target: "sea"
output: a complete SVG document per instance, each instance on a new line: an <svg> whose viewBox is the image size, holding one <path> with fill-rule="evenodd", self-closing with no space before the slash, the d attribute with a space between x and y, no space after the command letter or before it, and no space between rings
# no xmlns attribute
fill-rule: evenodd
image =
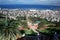
<svg viewBox="0 0 60 40"><path fill-rule="evenodd" d="M60 6L48 5L32 5L20 4L8 4L10 5L6 4L4 5L0 5L0 8L5 8L10 9L14 9L18 8L23 9L33 9L31 8L36 9L50 9L55 10L56 9L60 9Z"/></svg>

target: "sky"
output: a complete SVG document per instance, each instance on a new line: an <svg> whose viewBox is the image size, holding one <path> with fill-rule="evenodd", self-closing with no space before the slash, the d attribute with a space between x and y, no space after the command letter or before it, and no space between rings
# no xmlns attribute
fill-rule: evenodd
<svg viewBox="0 0 60 40"><path fill-rule="evenodd" d="M0 4L33 4L36 5L34 4L45 5L56 5L60 6L60 0L0 0Z"/></svg>

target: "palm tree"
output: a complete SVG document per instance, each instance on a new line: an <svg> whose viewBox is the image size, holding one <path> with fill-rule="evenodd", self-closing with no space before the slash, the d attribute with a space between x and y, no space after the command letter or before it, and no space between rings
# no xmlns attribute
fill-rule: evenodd
<svg viewBox="0 0 60 40"><path fill-rule="evenodd" d="M3 19L0 18L1 19L0 22L1 22L0 26L0 40L15 40L21 36L20 32L18 28L19 22L16 20L12 19L10 20L6 14L6 20L5 18ZM2 16L3 18L3 15ZM1 21L1 20L2 20L3 21ZM5 20L7 21L4 21ZM4 23L6 24L3 24Z"/></svg>

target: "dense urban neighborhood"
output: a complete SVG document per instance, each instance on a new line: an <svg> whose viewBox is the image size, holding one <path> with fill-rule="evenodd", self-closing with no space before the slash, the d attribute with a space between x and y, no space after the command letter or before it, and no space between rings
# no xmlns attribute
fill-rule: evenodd
<svg viewBox="0 0 60 40"><path fill-rule="evenodd" d="M54 20L52 20L53 21L55 20L56 21L59 22L60 19L60 16L59 15L60 15L60 10L49 10L49 9L46 9L46 10L36 10L36 9L21 10L21 9L2 9L0 8L0 13L1 13L5 15L7 14L9 18L12 18L15 19L17 16L23 16L24 17L24 16L28 16L29 17L31 16L31 17L40 17L40 18L47 18L48 19L48 21L51 20L51 18L54 19ZM50 18L49 17L50 17ZM49 19L48 18L49 18Z"/></svg>

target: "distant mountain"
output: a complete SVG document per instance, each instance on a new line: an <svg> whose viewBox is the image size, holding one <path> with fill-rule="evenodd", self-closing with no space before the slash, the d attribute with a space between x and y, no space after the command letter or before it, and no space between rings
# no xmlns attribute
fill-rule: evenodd
<svg viewBox="0 0 60 40"><path fill-rule="evenodd" d="M50 5L31 5L19 4L10 4L8 5L0 5L0 8L7 8L11 9L18 8L24 8L22 9L26 8L30 8L41 9L60 9L60 6L56 6Z"/></svg>

